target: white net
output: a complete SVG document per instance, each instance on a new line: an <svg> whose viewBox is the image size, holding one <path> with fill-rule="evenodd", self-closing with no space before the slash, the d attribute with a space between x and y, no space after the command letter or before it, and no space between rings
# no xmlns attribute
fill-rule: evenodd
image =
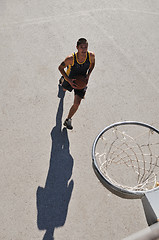
<svg viewBox="0 0 159 240"><path fill-rule="evenodd" d="M95 155L98 167L100 171L109 182L118 187L131 191L146 191L156 187L158 185L159 161L159 137L158 133L144 126L136 125L120 125L114 127L103 133L101 137L100 137L96 146Z"/></svg>

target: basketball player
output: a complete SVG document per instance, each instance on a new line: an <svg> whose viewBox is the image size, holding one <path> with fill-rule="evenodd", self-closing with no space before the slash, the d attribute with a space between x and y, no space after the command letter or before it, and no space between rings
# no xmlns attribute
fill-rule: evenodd
<svg viewBox="0 0 159 240"><path fill-rule="evenodd" d="M86 76L85 77L87 81L88 82L90 75L95 65L95 54L92 52L88 51L88 43L86 39L84 38L80 38L77 42L77 52L67 57L66 58L59 66L59 70L62 75L61 79L60 80L60 84L65 92L66 90L70 91L74 90L74 100L73 104L70 109L67 117L64 123L64 127L65 126L69 129L73 129L72 124L72 118L75 113L77 110L81 102L85 95L87 87L83 89L77 89L77 85L74 83L75 79L75 76L80 75ZM66 66L67 67L67 71L65 71Z"/></svg>

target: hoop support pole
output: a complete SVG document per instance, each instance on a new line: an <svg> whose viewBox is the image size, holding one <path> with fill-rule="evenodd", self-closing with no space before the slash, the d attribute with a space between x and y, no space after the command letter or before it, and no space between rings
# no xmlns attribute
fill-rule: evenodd
<svg viewBox="0 0 159 240"><path fill-rule="evenodd" d="M144 196L141 198L145 214L148 225L150 226L157 222L159 222L159 205L158 207L159 199L159 189L157 188L155 189L154 190L150 192L146 192Z"/></svg>

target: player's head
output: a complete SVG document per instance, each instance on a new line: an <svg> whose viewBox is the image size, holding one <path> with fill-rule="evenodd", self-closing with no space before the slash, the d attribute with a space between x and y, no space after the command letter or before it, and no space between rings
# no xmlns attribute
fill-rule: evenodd
<svg viewBox="0 0 159 240"><path fill-rule="evenodd" d="M80 38L77 42L77 46L76 47L78 51L78 53L81 53L79 54L85 56L87 52L88 46L88 41L84 38Z"/></svg>
<svg viewBox="0 0 159 240"><path fill-rule="evenodd" d="M82 44L87 44L88 46L88 41L84 38L80 38L77 42L77 47Z"/></svg>

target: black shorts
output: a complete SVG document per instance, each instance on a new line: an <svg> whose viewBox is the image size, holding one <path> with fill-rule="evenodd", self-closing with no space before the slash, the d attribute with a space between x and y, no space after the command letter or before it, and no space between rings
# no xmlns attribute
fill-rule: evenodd
<svg viewBox="0 0 159 240"><path fill-rule="evenodd" d="M73 89L76 96L77 95L81 98L83 99L85 95L87 88L86 86L84 89L79 89L81 90L77 89L72 88L72 87L64 78L63 84L62 82L62 87L67 90L71 92L72 92Z"/></svg>

